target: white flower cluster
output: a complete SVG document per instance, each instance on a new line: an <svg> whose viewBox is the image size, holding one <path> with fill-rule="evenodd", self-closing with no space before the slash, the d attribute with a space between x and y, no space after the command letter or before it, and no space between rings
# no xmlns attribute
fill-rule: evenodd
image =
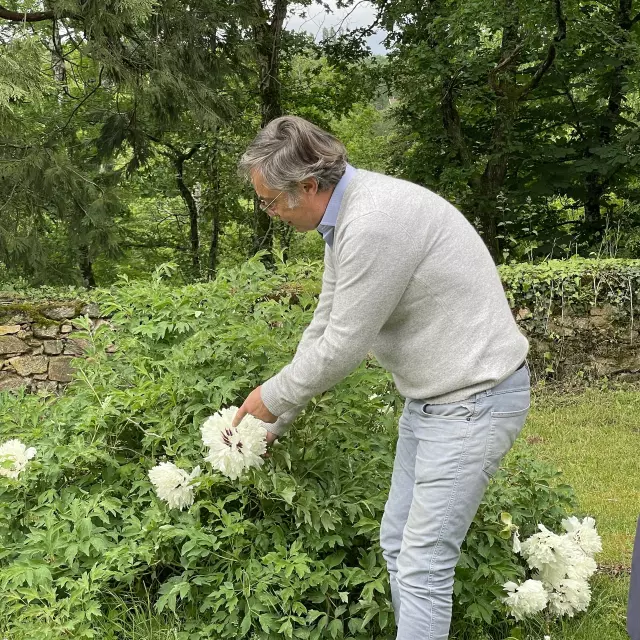
<svg viewBox="0 0 640 640"><path fill-rule="evenodd" d="M516 532L514 536L514 552L522 554L533 573L532 578L519 585L513 582L506 583L503 587L509 594L504 600L510 612L517 620L521 620L547 608L553 617L567 616L572 617L575 613L586 610L590 602L591 594L588 579L595 573L597 566L593 556L602 550L601 539L595 528L595 519L588 517L580 521L576 516L561 521L566 533L559 535L554 533L541 524L539 533L520 543Z"/></svg>
<svg viewBox="0 0 640 640"><path fill-rule="evenodd" d="M237 479L247 468L261 466L264 461L262 456L266 451L266 430L264 423L248 414L237 427L232 427L232 421L237 411L237 407L229 407L207 418L201 428L202 441L209 449L209 454L203 459L211 464L214 468L233 480ZM198 466L189 474L172 463L162 462L149 471L149 477L159 498L167 502L170 508L185 509L194 503L194 487L198 485L192 481L201 474Z"/></svg>
<svg viewBox="0 0 640 640"><path fill-rule="evenodd" d="M536 613L543 610L547 606L548 600L548 595L542 583L538 580L528 579L520 585L513 582L507 582L502 586L509 594L504 600L508 606L512 615L519 621Z"/></svg>
<svg viewBox="0 0 640 640"><path fill-rule="evenodd" d="M167 502L170 508L177 508L181 510L192 505L194 501L194 487L198 485L192 481L201 474L199 465L189 474L184 470L169 462L163 462L149 470L149 478L153 485L159 498Z"/></svg>
<svg viewBox="0 0 640 640"><path fill-rule="evenodd" d="M237 479L246 468L262 466L264 460L262 456L266 451L266 429L263 422L248 414L236 428L232 427L232 421L238 409L234 407L229 407L207 418L201 428L202 439L205 446L209 447L209 453L205 458L214 468L233 480Z"/></svg>
<svg viewBox="0 0 640 640"><path fill-rule="evenodd" d="M32 447L27 448L19 439L11 439L0 446L0 476L16 479L25 468L28 461L36 456L36 449Z"/></svg>

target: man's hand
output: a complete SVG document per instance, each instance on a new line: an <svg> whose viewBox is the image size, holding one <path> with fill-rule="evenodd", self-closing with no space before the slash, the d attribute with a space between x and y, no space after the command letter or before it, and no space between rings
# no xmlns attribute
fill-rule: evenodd
<svg viewBox="0 0 640 640"><path fill-rule="evenodd" d="M245 415L249 414L264 422L273 423L277 421L277 416L273 415L267 408L262 401L261 394L261 386L259 386L251 392L237 412L231 425L236 428Z"/></svg>
<svg viewBox="0 0 640 640"><path fill-rule="evenodd" d="M237 427L246 414L250 414L264 422L273 423L277 421L277 416L273 415L266 407L262 401L260 390L262 386L259 386L251 392L237 412L232 422L232 427ZM277 438L277 435L271 432L267 431L266 437L267 445L271 445Z"/></svg>

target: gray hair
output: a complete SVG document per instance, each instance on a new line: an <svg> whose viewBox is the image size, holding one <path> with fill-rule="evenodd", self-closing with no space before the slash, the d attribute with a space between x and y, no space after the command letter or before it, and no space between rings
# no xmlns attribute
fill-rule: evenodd
<svg viewBox="0 0 640 640"><path fill-rule="evenodd" d="M283 116L270 121L258 134L243 155L239 163L240 172L247 178L254 171L258 171L267 185L271 188L292 195L298 191L299 183L312 177L317 180L319 191L324 191L338 183L346 169L347 157L345 146L334 136L302 118L294 116Z"/></svg>

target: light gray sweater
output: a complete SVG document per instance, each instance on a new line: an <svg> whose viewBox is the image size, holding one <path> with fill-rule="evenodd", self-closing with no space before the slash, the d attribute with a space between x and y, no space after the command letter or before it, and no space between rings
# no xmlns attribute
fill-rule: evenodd
<svg viewBox="0 0 640 640"><path fill-rule="evenodd" d="M528 343L514 321L495 266L486 247L474 228L454 206L425 188L384 175L358 170L344 193L336 224L333 247L326 246L321 295L311 323L305 330L292 362L263 384L261 394L265 406L280 419L269 428L279 435L313 397L333 386L353 371L371 351L383 367L390 371L402 396L436 404L458 401L498 384L518 368L528 353Z"/></svg>

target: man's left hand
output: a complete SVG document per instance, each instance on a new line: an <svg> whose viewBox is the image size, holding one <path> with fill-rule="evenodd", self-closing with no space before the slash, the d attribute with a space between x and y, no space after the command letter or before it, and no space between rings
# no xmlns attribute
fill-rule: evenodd
<svg viewBox="0 0 640 640"><path fill-rule="evenodd" d="M232 426L236 427L244 417L245 415L249 414L262 421L268 423L275 423L278 417L271 413L264 404L261 397L261 386L258 387L252 391L241 406L233 419Z"/></svg>

